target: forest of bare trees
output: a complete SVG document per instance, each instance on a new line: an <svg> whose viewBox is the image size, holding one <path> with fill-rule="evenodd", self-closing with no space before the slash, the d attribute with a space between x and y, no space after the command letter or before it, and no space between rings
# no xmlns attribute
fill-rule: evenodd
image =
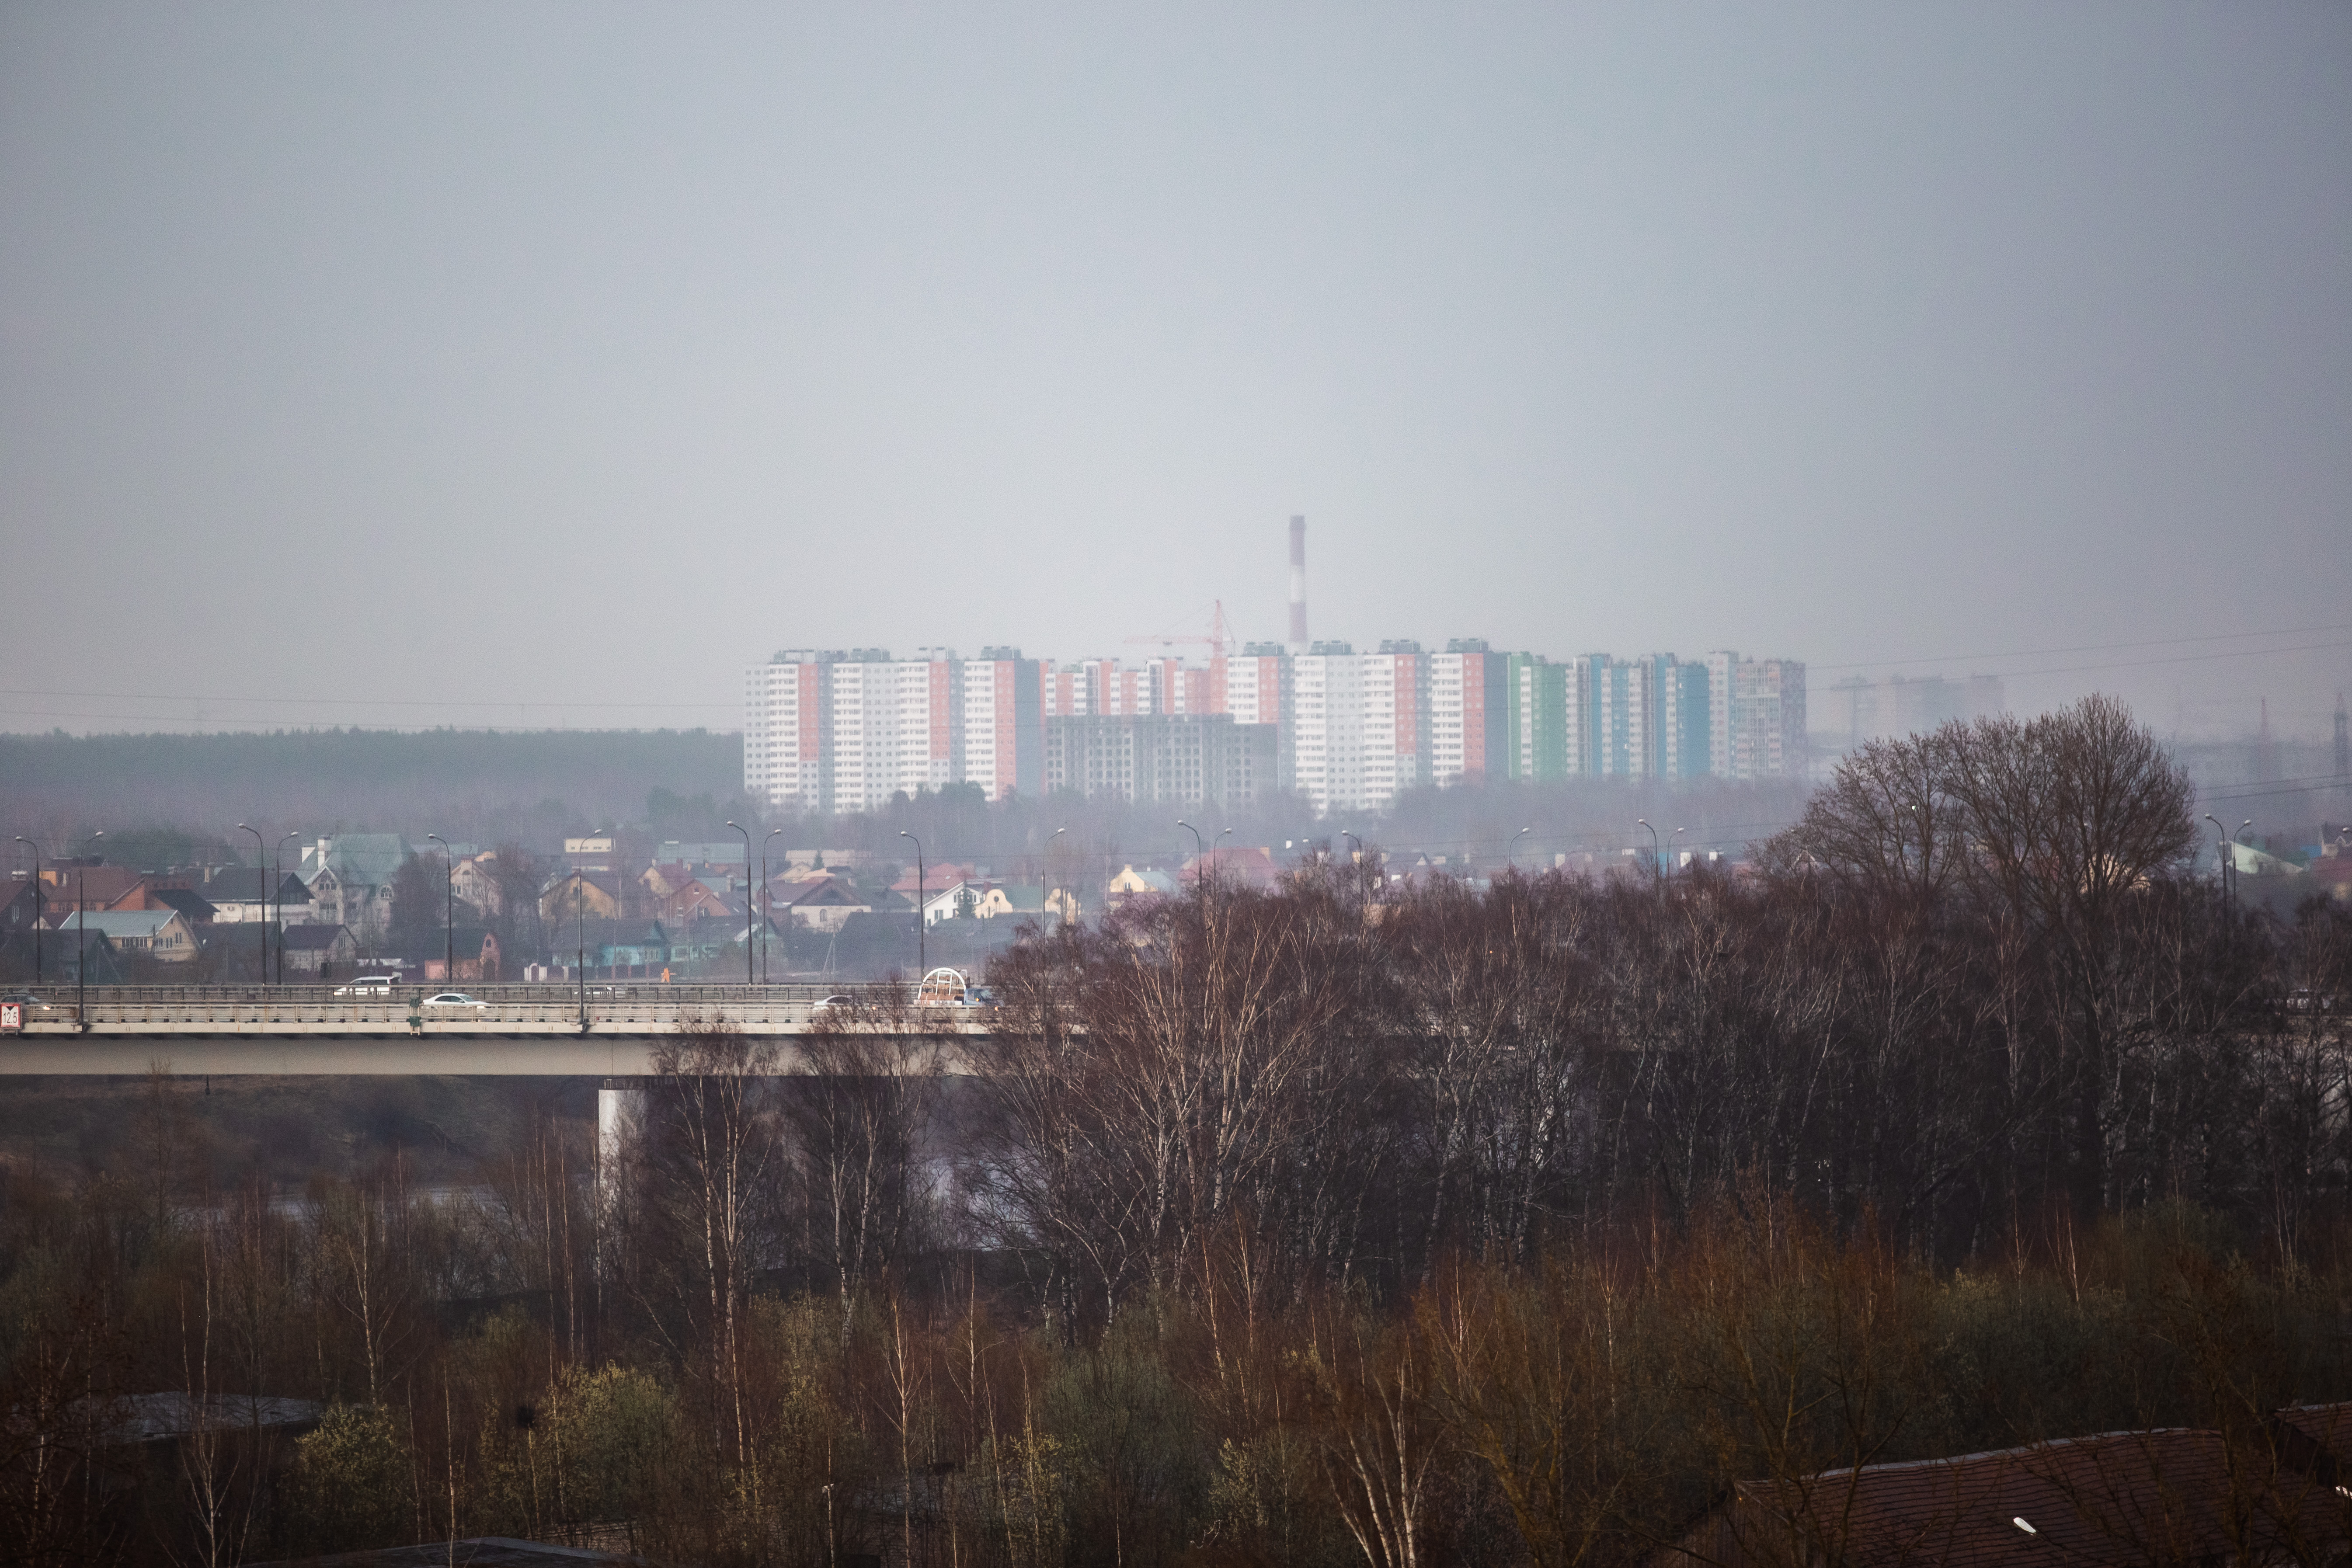
<svg viewBox="0 0 2352 1568"><path fill-rule="evenodd" d="M2031 723L2000 719L1864 748L1746 870L1386 884L1361 862L1323 859L1272 891L1218 883L1020 943L993 965L994 1031L974 1037L901 1004L834 1010L810 1037L752 1039L713 1016L671 1042L613 1139L543 1120L458 1194L417 1192L399 1163L293 1194L195 1181L180 1153L181 1090L159 1076L142 1114L140 1163L68 1187L12 1168L0 1214L0 1554L14 1562L227 1562L488 1532L628 1548L666 1563L1601 1564L1650 1560L1733 1481L2163 1424L2217 1427L2252 1454L2277 1405L2352 1395L2351 1054L2334 999L2352 996L2352 918L2317 903L2282 921L2191 878L2189 786L2128 713L2098 699ZM129 1402L164 1389L189 1394L190 1430L166 1444L123 1437ZM265 1431L251 1395L320 1401L314 1430Z"/></svg>

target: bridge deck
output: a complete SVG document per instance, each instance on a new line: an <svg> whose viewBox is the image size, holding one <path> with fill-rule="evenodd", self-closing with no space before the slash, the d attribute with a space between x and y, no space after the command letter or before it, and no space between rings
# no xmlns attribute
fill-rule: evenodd
<svg viewBox="0 0 2352 1568"><path fill-rule="evenodd" d="M646 985L591 987L584 1005L578 991L558 986L490 986L468 991L484 1007L422 1007L423 991L370 995L340 994L337 987L93 987L80 996L43 994L41 1005L23 1008L21 1031L0 1037L0 1076L144 1073L152 1061L166 1060L177 1073L464 1074L561 1075L645 1072L650 1053L688 1017L719 1016L750 1035L774 1037L805 1034L817 1006L829 997L846 997L852 1017L858 1004L905 1005L907 988L863 987L837 992L805 986L736 987ZM902 1016L923 1035L984 1036L990 1032L989 1008L925 1005Z"/></svg>

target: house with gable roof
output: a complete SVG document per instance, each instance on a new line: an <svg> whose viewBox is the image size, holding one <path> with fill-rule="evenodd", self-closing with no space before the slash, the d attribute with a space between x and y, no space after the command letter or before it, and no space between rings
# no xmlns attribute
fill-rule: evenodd
<svg viewBox="0 0 2352 1568"><path fill-rule="evenodd" d="M846 879L821 876L789 883L781 881L772 885L773 912L786 923L826 931L837 931L851 916L871 912L872 905Z"/></svg>
<svg viewBox="0 0 2352 1568"><path fill-rule="evenodd" d="M176 910L163 908L152 910L111 910L62 913L52 918L50 933L68 928L104 934L115 952L168 963L186 962L196 957L202 944L192 926Z"/></svg>
<svg viewBox="0 0 2352 1568"><path fill-rule="evenodd" d="M393 884L399 868L412 851L405 838L398 834L347 834L323 837L305 847L296 874L312 895L314 922L360 928L386 928L391 918Z"/></svg>

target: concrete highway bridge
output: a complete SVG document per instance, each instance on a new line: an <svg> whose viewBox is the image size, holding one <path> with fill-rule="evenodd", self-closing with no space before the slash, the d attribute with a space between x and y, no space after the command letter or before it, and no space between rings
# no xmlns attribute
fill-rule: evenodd
<svg viewBox="0 0 2352 1568"><path fill-rule="evenodd" d="M35 989L37 1002L18 1005L16 1032L0 1034L0 1075L142 1075L162 1061L176 1075L410 1075L637 1077L650 1072L649 1056L688 1015L721 1016L749 1035L787 1038L806 1033L829 999L855 1017L866 1007L907 1021L906 1032L971 1038L991 1033L992 1009L939 999L937 988L903 985L744 985L592 982L587 985L481 985L463 991L478 1006L426 1006L438 989L409 984L365 994L347 983L308 985L154 986Z"/></svg>

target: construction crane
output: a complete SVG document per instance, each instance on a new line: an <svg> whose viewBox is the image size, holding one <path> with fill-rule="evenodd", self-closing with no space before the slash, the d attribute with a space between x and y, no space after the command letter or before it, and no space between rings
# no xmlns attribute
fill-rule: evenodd
<svg viewBox="0 0 2352 1568"><path fill-rule="evenodd" d="M1220 599L1215 601L1211 630L1206 635L1167 632L1129 637L1124 640L1130 644L1155 644L1170 647L1180 644L1205 644L1210 647L1213 657L1224 658L1232 643Z"/></svg>

